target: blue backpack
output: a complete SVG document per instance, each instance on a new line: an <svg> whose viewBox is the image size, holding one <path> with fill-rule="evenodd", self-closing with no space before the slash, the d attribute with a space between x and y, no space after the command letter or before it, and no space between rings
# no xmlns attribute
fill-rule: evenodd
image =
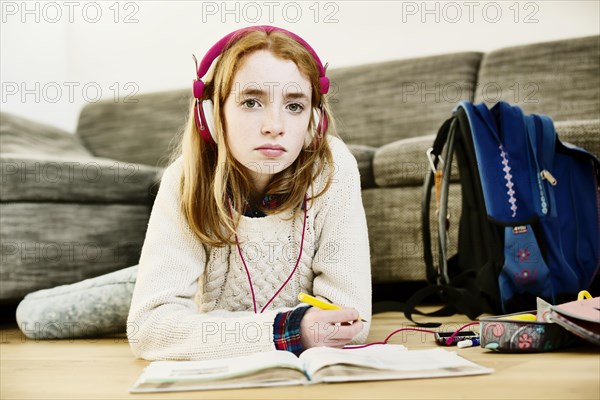
<svg viewBox="0 0 600 400"><path fill-rule="evenodd" d="M427 279L431 285L416 293L403 308L409 320L416 306L431 294L439 294L446 304L445 308L429 315L447 315L458 312L473 319L485 312L500 314L536 309L536 297L540 297L553 304L574 300L580 290L588 289L598 273L600 262L600 202L599 197L600 163L597 157L585 150L562 142L558 139L551 119L543 115L524 115L519 107L502 102L489 109L484 105L461 102L440 129L429 154L432 170L425 180L422 213L422 229ZM450 256L447 252L447 205L453 156L458 164L462 197L457 254ZM439 263L434 267L430 230L430 206L432 187L435 180L439 206L437 213Z"/></svg>

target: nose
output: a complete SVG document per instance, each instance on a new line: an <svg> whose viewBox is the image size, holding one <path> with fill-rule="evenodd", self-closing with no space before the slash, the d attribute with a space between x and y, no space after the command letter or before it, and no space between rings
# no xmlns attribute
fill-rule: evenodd
<svg viewBox="0 0 600 400"><path fill-rule="evenodd" d="M262 133L265 135L277 136L283 134L284 130L283 117L282 112L275 107L268 107L264 114L264 117L262 127Z"/></svg>

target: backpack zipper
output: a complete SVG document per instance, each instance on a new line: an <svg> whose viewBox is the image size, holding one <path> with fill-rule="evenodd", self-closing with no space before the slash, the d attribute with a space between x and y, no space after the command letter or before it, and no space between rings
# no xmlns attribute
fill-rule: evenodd
<svg viewBox="0 0 600 400"><path fill-rule="evenodd" d="M540 172L540 174L541 178L546 180L551 184L549 185L555 186L557 185L557 181L553 176L548 170L545 169Z"/></svg>
<svg viewBox="0 0 600 400"><path fill-rule="evenodd" d="M545 215L549 212L548 208L550 201L549 195L552 187L557 185L557 181L549 171L543 168L539 175L538 179L538 183L540 190L541 202L541 206L543 214ZM547 181L551 186L550 187L542 184L543 179Z"/></svg>

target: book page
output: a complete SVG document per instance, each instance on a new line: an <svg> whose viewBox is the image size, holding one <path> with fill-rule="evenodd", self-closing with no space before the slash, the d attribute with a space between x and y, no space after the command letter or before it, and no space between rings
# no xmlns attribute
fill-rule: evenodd
<svg viewBox="0 0 600 400"><path fill-rule="evenodd" d="M307 379L300 361L294 354L286 351L273 351L232 358L201 361L156 361L149 364L131 389L130 392L175 391L258 386L268 386L298 384L306 383Z"/></svg>
<svg viewBox="0 0 600 400"><path fill-rule="evenodd" d="M368 347L349 349L340 349L328 347L314 347L305 351L300 355L300 359L303 363L307 375L312 376L316 371L325 366L336 364L349 364L380 369L384 369L397 358L398 353L403 353L407 351L406 347L399 345L376 345Z"/></svg>
<svg viewBox="0 0 600 400"><path fill-rule="evenodd" d="M426 350L406 350L403 346L389 345L383 345L357 349L347 350L331 349L312 352L303 357L306 352L301 356L310 379L315 382L339 382L365 380L407 379L433 377L456 376L489 373L494 371L478 365L459 356L455 353L438 348Z"/></svg>

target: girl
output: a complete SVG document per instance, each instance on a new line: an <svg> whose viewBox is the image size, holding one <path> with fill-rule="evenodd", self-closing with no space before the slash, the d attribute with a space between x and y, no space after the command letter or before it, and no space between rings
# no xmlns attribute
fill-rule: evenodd
<svg viewBox="0 0 600 400"><path fill-rule="evenodd" d="M200 64L188 121L178 154L164 173L148 225L127 322L127 335L134 355L150 360L182 360L220 358L276 349L300 352L312 346L341 346L365 341L370 326L357 318L359 314L369 321L371 314L371 287L368 237L356 161L345 145L336 137L326 96L329 83L319 58L309 45L293 33L269 25L243 29L229 34L211 48ZM298 304L297 296L301 291L349 308L326 311ZM200 79L212 68L205 82Z"/></svg>

